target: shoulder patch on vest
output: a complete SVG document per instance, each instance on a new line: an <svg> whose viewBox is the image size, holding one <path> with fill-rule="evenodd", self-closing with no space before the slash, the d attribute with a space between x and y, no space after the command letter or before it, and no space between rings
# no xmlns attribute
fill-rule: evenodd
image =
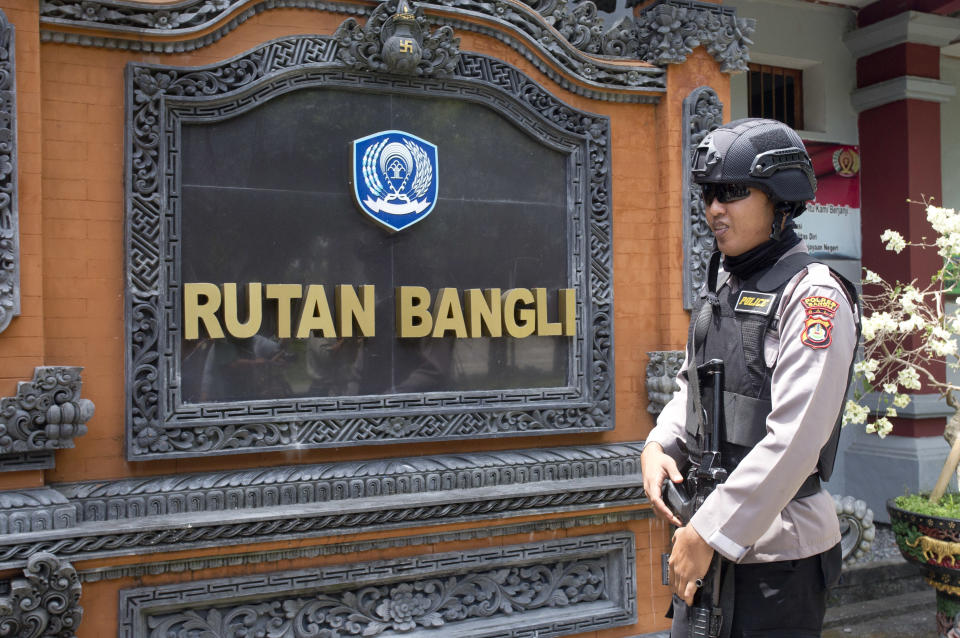
<svg viewBox="0 0 960 638"><path fill-rule="evenodd" d="M743 290L739 294L735 309L738 312L744 312L768 316L773 311L773 303L776 298L776 294L755 291Z"/></svg>
<svg viewBox="0 0 960 638"><path fill-rule="evenodd" d="M839 306L838 302L827 297L817 296L812 296L801 299L801 303L806 311L806 317L800 339L803 344L814 349L820 349L827 348L831 342L831 332L833 325L832 321Z"/></svg>

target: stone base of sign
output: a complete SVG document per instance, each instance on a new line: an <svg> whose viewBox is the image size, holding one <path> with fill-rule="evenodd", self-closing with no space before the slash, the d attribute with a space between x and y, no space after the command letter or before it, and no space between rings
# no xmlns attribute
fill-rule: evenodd
<svg viewBox="0 0 960 638"><path fill-rule="evenodd" d="M845 491L865 501L874 513L876 522L889 523L885 505L888 499L907 492L928 491L933 488L950 448L942 437L915 437L889 436L882 440L875 436L857 431L844 455ZM951 484L956 490L956 480Z"/></svg>
<svg viewBox="0 0 960 638"><path fill-rule="evenodd" d="M272 628L271 635L298 635L308 626L312 636L340 635L339 629L366 636L406 634L416 636L438 633L467 637L562 636L629 624L637 620L634 537L630 534L615 533L551 541L342 565L123 590L120 595L121 635L133 638L151 638L202 630L218 636L232 635L240 626L259 635Z"/></svg>

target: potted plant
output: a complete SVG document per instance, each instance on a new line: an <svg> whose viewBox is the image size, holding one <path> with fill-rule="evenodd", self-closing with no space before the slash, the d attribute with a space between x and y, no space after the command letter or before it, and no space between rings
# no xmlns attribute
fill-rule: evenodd
<svg viewBox="0 0 960 638"><path fill-rule="evenodd" d="M926 215L936 235L931 243L924 237L918 242L908 241L895 231L886 230L881 237L887 250L898 253L908 247L937 250L944 263L928 282L891 283L865 268L862 300L864 358L854 366L854 398L845 405L844 423L866 423L866 431L885 437L892 429L891 418L909 404L910 396L904 391L928 388L939 393L954 411L947 421L944 434L951 448L933 491L928 495L905 495L888 501L887 507L899 549L906 559L924 565L928 581L937 591L937 620L939 635L951 638L960 638L960 495L943 495L960 462L960 386L945 375L945 368L960 369L957 339L960 334L960 311L946 312L947 297L953 294L960 268L960 213L927 203Z"/></svg>

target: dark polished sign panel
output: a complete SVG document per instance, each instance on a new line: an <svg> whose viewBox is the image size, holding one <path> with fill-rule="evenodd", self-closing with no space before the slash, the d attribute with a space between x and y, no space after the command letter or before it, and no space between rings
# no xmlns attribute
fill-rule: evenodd
<svg viewBox="0 0 960 638"><path fill-rule="evenodd" d="M612 338L608 126L607 118L570 109L511 66L485 56L462 53L456 72L449 79L410 78L344 70L334 57L330 37L304 36L276 41L205 70L130 64L127 70L127 295L128 455L132 460L375 443L593 431L612 428ZM382 184L366 197L377 209L428 212L414 223L385 229L361 209L355 184L354 143L384 133L379 147L359 157Z"/></svg>
<svg viewBox="0 0 960 638"><path fill-rule="evenodd" d="M435 291L441 288L565 288L570 275L566 247L566 156L540 144L506 120L483 106L461 101L309 89L280 96L245 114L222 122L183 125L181 134L182 164L181 181L182 281L192 282L276 282L332 286L374 284L377 292L375 337L279 339L274 304L265 302L260 334L248 339L182 340L182 399L188 403L288 398L563 386L568 380L568 337L456 339L451 333L441 338L395 339L394 287L413 284ZM442 183L435 213L397 234L386 233L357 210L350 183L352 140L369 132L402 128L439 143ZM293 323L300 314L294 301Z"/></svg>

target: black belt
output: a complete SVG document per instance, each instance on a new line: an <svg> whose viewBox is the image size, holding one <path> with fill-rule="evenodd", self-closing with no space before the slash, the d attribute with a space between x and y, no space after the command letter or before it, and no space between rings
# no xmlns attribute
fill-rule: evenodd
<svg viewBox="0 0 960 638"><path fill-rule="evenodd" d="M819 474L813 474L808 476L799 489L793 499L794 500L811 496L818 493L821 488L821 483Z"/></svg>

